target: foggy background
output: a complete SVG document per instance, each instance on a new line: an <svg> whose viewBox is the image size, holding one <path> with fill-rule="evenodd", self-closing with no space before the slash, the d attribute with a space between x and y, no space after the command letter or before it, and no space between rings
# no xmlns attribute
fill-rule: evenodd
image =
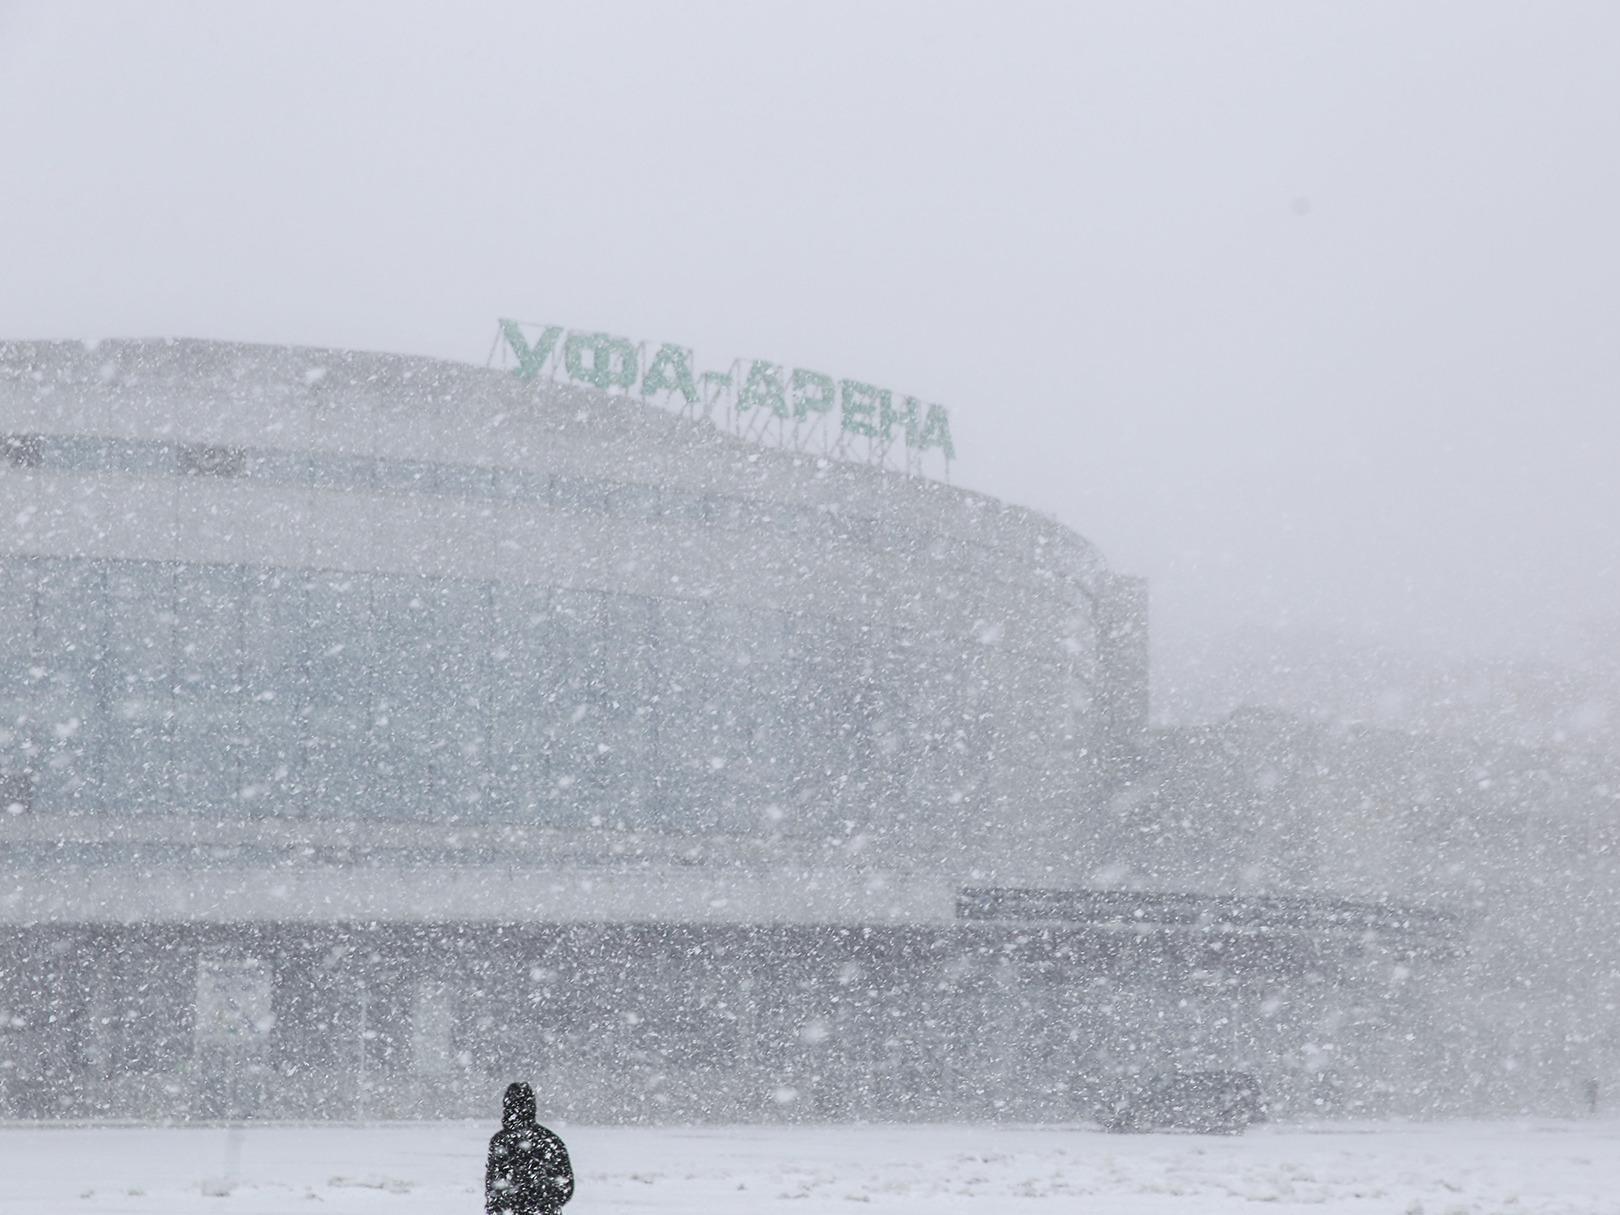
<svg viewBox="0 0 1620 1215"><path fill-rule="evenodd" d="M182 336L376 349L484 361L500 315L693 345L700 368L755 356L874 381L951 407L959 483L1052 513L1153 586L1157 714L1208 717L1247 700L1428 728L1615 746L1617 716L1620 325L1620 9L1604 4L815 5L0 4L0 338Z"/></svg>

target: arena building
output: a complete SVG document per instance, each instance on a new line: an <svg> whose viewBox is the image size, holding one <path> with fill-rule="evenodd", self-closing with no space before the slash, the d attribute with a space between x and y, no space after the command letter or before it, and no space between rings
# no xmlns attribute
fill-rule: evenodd
<svg viewBox="0 0 1620 1215"><path fill-rule="evenodd" d="M924 477L752 442L607 390L423 358L192 341L0 344L0 1116L420 1116L483 1113L506 1078L534 1077L552 1114L573 1118L1073 1115L1076 1084L1109 1069L1297 1057L1329 998L1390 956L1444 956L1445 926L1347 902L1094 891L1120 849L1116 792L1140 750L1147 714L1145 591L1053 520Z"/></svg>

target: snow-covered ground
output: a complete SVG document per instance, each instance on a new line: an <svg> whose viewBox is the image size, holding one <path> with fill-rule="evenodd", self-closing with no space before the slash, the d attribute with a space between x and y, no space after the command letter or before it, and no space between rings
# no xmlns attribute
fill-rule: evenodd
<svg viewBox="0 0 1620 1215"><path fill-rule="evenodd" d="M774 1208L803 1213L863 1210L922 1212L1104 1212L1113 1215L1271 1210L1419 1215L1616 1215L1620 1210L1620 1120L1262 1127L1236 1138L1171 1135L1111 1136L1086 1127L945 1126L614 1128L558 1126L573 1154L581 1185L570 1215L592 1212L669 1212L673 1215L722 1215ZM221 1128L0 1128L0 1209L8 1214L136 1212L148 1215L352 1212L373 1215L479 1215L483 1146L492 1128L459 1123L367 1126L254 1126L237 1132Z"/></svg>

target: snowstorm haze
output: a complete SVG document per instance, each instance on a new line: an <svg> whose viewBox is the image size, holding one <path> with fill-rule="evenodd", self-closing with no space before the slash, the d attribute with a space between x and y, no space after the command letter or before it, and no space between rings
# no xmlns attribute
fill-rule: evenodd
<svg viewBox="0 0 1620 1215"><path fill-rule="evenodd" d="M484 361L498 315L687 343L711 366L755 356L862 377L951 405L959 483L1053 514L1152 585L1159 713L1193 712L1271 690L1211 658L1237 636L1259 655L1427 655L1583 667L1613 647L1620 617L1620 495L1611 472L1620 438L1620 166L1620 12L1603 4L892 5L0 5L0 333L15 338L182 336L374 349Z"/></svg>
<svg viewBox="0 0 1620 1215"><path fill-rule="evenodd" d="M928 1209L1178 1210L1610 1212L1620 1167L1620 77L1620 6L1481 3L0 3L0 1160L6 1211L283 1211L294 1196L334 1210L556 1212L579 1189L591 1210Z"/></svg>

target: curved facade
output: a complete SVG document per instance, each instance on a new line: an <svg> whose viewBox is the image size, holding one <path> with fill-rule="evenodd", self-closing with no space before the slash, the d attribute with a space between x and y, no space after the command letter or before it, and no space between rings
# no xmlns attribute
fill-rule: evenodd
<svg viewBox="0 0 1620 1215"><path fill-rule="evenodd" d="M4 795L34 816L71 814L158 823L161 819L362 821L398 827L373 839L425 847L451 827L520 826L599 842L627 837L874 859L909 869L953 869L952 853L1010 873L1085 863L1084 811L1098 799L1099 757L1144 690L1123 687L1105 623L1120 588L1087 542L1045 519L947 486L745 444L636 402L424 359L185 341L0 346L0 648L0 771ZM1014 806L1021 831L987 829Z"/></svg>
<svg viewBox="0 0 1620 1215"><path fill-rule="evenodd" d="M573 1118L1083 1117L1076 1096L1124 1073L1170 1067L1254 1069L1278 1112L1442 1108L1462 1068L1425 1003L1446 989L1404 978L1463 949L1464 919L1387 900L1468 904L1431 883L1464 852L1400 810L1470 766L1402 770L1404 742L1330 763L1330 740L1235 719L1220 729L1146 737L1146 627L1142 584L1111 573L1087 541L1041 516L936 482L748 443L628 398L423 358L202 342L0 343L0 1117L458 1116L484 1112L511 1077L532 1076L554 1116Z"/></svg>
<svg viewBox="0 0 1620 1215"><path fill-rule="evenodd" d="M1278 998L1326 967L1341 985L1376 981L1367 910L1085 894L1117 871L1142 817L1125 785L1146 717L1146 635L1141 584L1112 574L1086 541L1045 518L950 486L745 442L631 399L426 359L187 341L0 345L0 1101L0 1116L413 1116L476 1113L512 1075L531 1074L561 1117L1074 1116L1074 1080L1177 1060L1211 1066L1284 1058L1319 1031L1328 996Z"/></svg>
<svg viewBox="0 0 1620 1215"><path fill-rule="evenodd" d="M481 1110L489 1085L527 1071L578 1117L740 1116L985 1110L1010 1075L1005 1000L962 952L991 929L958 926L958 890L969 881L1077 885L1093 870L1111 766L1145 716L1146 668L1139 585L1112 576L1085 540L1041 517L945 485L748 443L633 400L425 359L197 341L0 344L0 1039L0 1116L425 1115ZM987 1044L977 1063L960 1055L957 1037Z"/></svg>

